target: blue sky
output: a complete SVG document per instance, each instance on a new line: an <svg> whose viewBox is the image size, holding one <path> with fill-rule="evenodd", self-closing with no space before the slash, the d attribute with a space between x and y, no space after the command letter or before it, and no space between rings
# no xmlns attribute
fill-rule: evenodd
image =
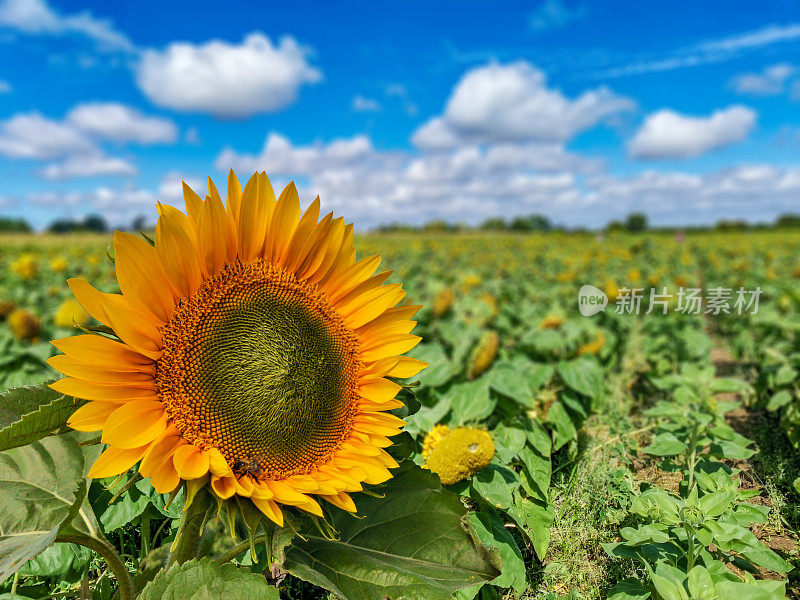
<svg viewBox="0 0 800 600"><path fill-rule="evenodd" d="M125 224L139 214L153 220L155 201L178 203L181 178L205 192L204 177L222 178L231 166L242 176L265 168L277 188L295 178L306 203L319 193L324 205L363 227L394 221L422 222L434 218L477 223L488 216L542 213L563 224L598 226L638 209L660 224L710 223L722 218L768 219L800 208L800 8L796 2L675 2L670 4L552 0L508 3L446 2L253 3L232 1L204 7L195 2L99 2L0 0L0 213L24 216L40 227L56 217L102 212L113 224Z"/></svg>

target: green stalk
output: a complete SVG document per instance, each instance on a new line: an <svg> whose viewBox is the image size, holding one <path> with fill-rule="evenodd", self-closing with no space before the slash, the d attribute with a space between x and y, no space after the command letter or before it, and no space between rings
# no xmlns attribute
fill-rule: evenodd
<svg viewBox="0 0 800 600"><path fill-rule="evenodd" d="M248 540L238 544L223 554L213 560L219 565L222 565L234 559L250 549L250 541ZM261 534L253 537L253 545L268 541L268 534Z"/></svg>
<svg viewBox="0 0 800 600"><path fill-rule="evenodd" d="M130 574L124 562L113 546L105 539L99 539L83 535L77 534L75 535L68 535L58 536L55 541L60 542L72 543L80 545L90 549L102 556L117 580L119 587L119 594L120 600L134 600L134 593Z"/></svg>
<svg viewBox="0 0 800 600"><path fill-rule="evenodd" d="M204 489L200 489L187 507L185 507L181 518L181 522L173 545L167 569L176 563L181 564L196 557L202 531L208 511L211 506L211 497Z"/></svg>
<svg viewBox="0 0 800 600"><path fill-rule="evenodd" d="M144 558L150 551L150 521L149 506L147 506L141 516L141 541L140 558Z"/></svg>

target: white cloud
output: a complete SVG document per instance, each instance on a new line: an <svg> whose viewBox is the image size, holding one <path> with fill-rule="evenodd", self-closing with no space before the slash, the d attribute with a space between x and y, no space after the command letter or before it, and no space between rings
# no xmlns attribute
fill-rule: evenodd
<svg viewBox="0 0 800 600"><path fill-rule="evenodd" d="M631 100L617 95L605 87L587 91L572 100L558 90L549 88L543 71L524 61L504 65L493 63L473 69L465 74L453 90L442 116L431 119L414 134L413 141L418 147L431 149L451 147L459 143L517 141L562 142L614 115L634 109L635 105Z"/></svg>
<svg viewBox="0 0 800 600"><path fill-rule="evenodd" d="M93 151L95 147L91 139L83 132L69 124L48 119L35 112L16 115L7 120L0 123L0 154L11 158L50 159L59 157L74 153L85 153Z"/></svg>
<svg viewBox="0 0 800 600"><path fill-rule="evenodd" d="M793 42L800 39L800 22L783 25L774 25L732 36L703 42L676 49L659 58L647 58L629 61L624 64L597 71L591 75L596 79L606 79L651 73L664 72L684 68L713 64L729 61L738 57L746 52L768 47L776 44Z"/></svg>
<svg viewBox="0 0 800 600"><path fill-rule="evenodd" d="M58 180L82 177L115 176L134 176L139 172L134 165L125 159L107 156L101 153L91 153L71 156L62 161L48 165L38 173L45 179Z"/></svg>
<svg viewBox="0 0 800 600"><path fill-rule="evenodd" d="M751 109L741 106L732 106L726 109L717 111L708 117L687 116L667 109L659 111L648 116L629 144L629 154L635 158L648 159L689 158L698 156L718 148L739 142L746 138L755 125L756 113Z"/></svg>
<svg viewBox="0 0 800 600"><path fill-rule="evenodd" d="M66 120L75 127L97 138L120 142L136 142L144 144L165 143L174 142L177 136L177 128L173 122L165 118L144 116L140 111L119 103L98 103L81 104L72 109L67 116Z"/></svg>
<svg viewBox="0 0 800 600"><path fill-rule="evenodd" d="M786 81L797 72L796 68L790 64L782 63L765 68L761 73L748 73L742 74L734 78L731 82L732 87L739 93L743 94L764 95L775 95L783 93Z"/></svg>
<svg viewBox="0 0 800 600"><path fill-rule="evenodd" d="M587 11L584 6L572 8L568 6L561 0L544 0L534 12L529 16L529 26L535 31L544 31L564 27L572 22L586 17Z"/></svg>
<svg viewBox="0 0 800 600"><path fill-rule="evenodd" d="M351 105L353 110L357 112L376 112L381 110L381 105L377 100L360 95L356 95L353 99Z"/></svg>
<svg viewBox="0 0 800 600"><path fill-rule="evenodd" d="M183 111L208 113L220 117L243 117L280 110L295 101L301 85L320 81L321 73L307 62L309 51L290 37L283 37L277 45L261 33L249 34L239 45L214 40L198 46L187 42L170 44L164 51L146 50L135 68L137 85L154 104Z"/></svg>
<svg viewBox="0 0 800 600"><path fill-rule="evenodd" d="M116 30L109 21L95 18L89 11L75 14L61 15L44 0L0 0L0 26L10 27L29 34L48 35L56 35L75 34L87 37L95 41L101 50L115 50L130 51L134 50L133 44L124 34Z"/></svg>

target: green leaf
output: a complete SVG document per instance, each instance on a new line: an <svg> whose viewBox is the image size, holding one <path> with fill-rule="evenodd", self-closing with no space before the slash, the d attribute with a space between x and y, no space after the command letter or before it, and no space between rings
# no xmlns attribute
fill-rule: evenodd
<svg viewBox="0 0 800 600"><path fill-rule="evenodd" d="M26 445L46 437L66 426L67 418L85 402L60 394L45 384L40 385L11 388L0 397L0 451Z"/></svg>
<svg viewBox="0 0 800 600"><path fill-rule="evenodd" d="M608 600L645 600L650 596L650 592L645 589L640 581L630 578L618 582L609 592Z"/></svg>
<svg viewBox="0 0 800 600"><path fill-rule="evenodd" d="M80 512L86 496L86 487L84 475L88 468L87 455L78 444L79 434L65 434L50 437L23 447L16 448L0 453L0 485L3 491L0 497L0 582L6 578L53 543L62 525ZM85 521L81 529L92 529L96 526L91 517L81 514Z"/></svg>
<svg viewBox="0 0 800 600"><path fill-rule="evenodd" d="M419 344L409 355L420 360L428 362L430 366L422 371L420 374L412 379L420 381L421 386L436 387L448 382L454 376L455 368L448 359L442 346L436 343Z"/></svg>
<svg viewBox="0 0 800 600"><path fill-rule="evenodd" d="M588 357L582 357L575 360L567 362L560 362L557 366L557 372L566 385L573 390L579 393L594 399L598 398L602 391L603 373L601 368L595 359Z"/></svg>
<svg viewBox="0 0 800 600"><path fill-rule="evenodd" d="M497 362L485 376L487 378L492 389L514 400L524 408L533 408L533 391L529 383L529 376L511 362Z"/></svg>
<svg viewBox="0 0 800 600"><path fill-rule="evenodd" d="M715 517L720 515L730 507L735 495L733 491L724 491L704 495L699 501L698 505L706 517Z"/></svg>
<svg viewBox="0 0 800 600"><path fill-rule="evenodd" d="M359 518L339 510L332 510L328 520L339 533L338 539L327 539L314 529L307 528L301 532L305 540L298 537L286 553L284 569L294 575L350 600L380 600L387 596L395 600L442 600L450 598L454 591L471 587L494 578L499 574L497 561L487 550L477 545L462 521L466 511L459 498L441 488L434 475L405 460L392 478L380 490L384 498L374 498L364 494L355 495Z"/></svg>
<svg viewBox="0 0 800 600"><path fill-rule="evenodd" d="M515 541L504 525L504 521L494 512L481 511L469 513L470 522L477 537L483 545L497 550L502 560L503 570L491 583L502 588L512 588L520 594L526 589L526 570L522 555Z"/></svg>
<svg viewBox="0 0 800 600"><path fill-rule="evenodd" d="M770 411L776 411L791 403L793 399L793 397L790 391L784 389L777 392L772 396L767 404L766 409Z"/></svg>
<svg viewBox="0 0 800 600"><path fill-rule="evenodd" d="M263 576L232 564L218 565L208 559L204 558L199 560L194 559L161 572L143 589L137 600L218 600L222 597L226 600L278 600L280 595L277 588L270 586Z"/></svg>
<svg viewBox="0 0 800 600"><path fill-rule="evenodd" d="M469 422L480 421L492 414L496 405L496 400L491 398L489 394L489 385L484 380L452 386L447 395L452 399L452 414L458 426Z"/></svg>
<svg viewBox="0 0 800 600"><path fill-rule="evenodd" d="M545 504L549 501L549 491L551 479L551 473L552 467L550 458L541 456L539 453L529 448L524 448L518 455L523 462L522 483L528 495L535 497Z"/></svg>
<svg viewBox="0 0 800 600"><path fill-rule="evenodd" d="M478 495L491 505L497 508L508 509L513 502L512 493L519 485L516 474L508 469L491 464L473 476L471 483L472 487Z"/></svg>
<svg viewBox="0 0 800 600"><path fill-rule="evenodd" d="M76 575L82 574L89 565L93 553L87 548L69 543L57 543L46 549L40 554L26 563L19 571L20 575L45 577L58 576L67 579L76 579Z"/></svg>
<svg viewBox="0 0 800 600"><path fill-rule="evenodd" d="M546 422L553 426L554 431L552 451L556 451L577 437L577 432L576 427L562 403L557 401L552 404L548 409L546 417Z"/></svg>
<svg viewBox="0 0 800 600"><path fill-rule="evenodd" d="M672 456L680 454L687 449L687 445L670 432L664 432L655 436L649 446L641 449L643 452L649 454L657 456Z"/></svg>
<svg viewBox="0 0 800 600"><path fill-rule="evenodd" d="M689 570L687 581L687 586L693 600L715 600L717 597L714 584L710 574L703 566L698 565Z"/></svg>
<svg viewBox="0 0 800 600"><path fill-rule="evenodd" d="M554 520L554 515L551 507L541 505L515 494L514 504L507 512L522 531L529 539L539 560L544 561L550 539L550 529Z"/></svg>

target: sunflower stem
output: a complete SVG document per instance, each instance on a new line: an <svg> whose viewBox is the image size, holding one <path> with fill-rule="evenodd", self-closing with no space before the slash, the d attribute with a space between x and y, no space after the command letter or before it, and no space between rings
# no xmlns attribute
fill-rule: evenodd
<svg viewBox="0 0 800 600"><path fill-rule="evenodd" d="M239 556L250 549L250 540L246 540L243 542L238 544L220 556L214 559L214 562L219 565L223 565ZM253 537L253 545L268 541L268 534L264 533Z"/></svg>
<svg viewBox="0 0 800 600"><path fill-rule="evenodd" d="M196 494L189 505L185 507L172 549L167 569L176 563L181 564L196 557L202 531L211 503L211 498L207 491L201 488Z"/></svg>
<svg viewBox="0 0 800 600"><path fill-rule="evenodd" d="M129 572L123 560L114 547L106 539L100 539L84 535L61 535L56 538L55 542L61 542L72 543L83 546L92 550L102 556L111 571L114 575L119 585L119 596L120 600L135 600L132 582Z"/></svg>

